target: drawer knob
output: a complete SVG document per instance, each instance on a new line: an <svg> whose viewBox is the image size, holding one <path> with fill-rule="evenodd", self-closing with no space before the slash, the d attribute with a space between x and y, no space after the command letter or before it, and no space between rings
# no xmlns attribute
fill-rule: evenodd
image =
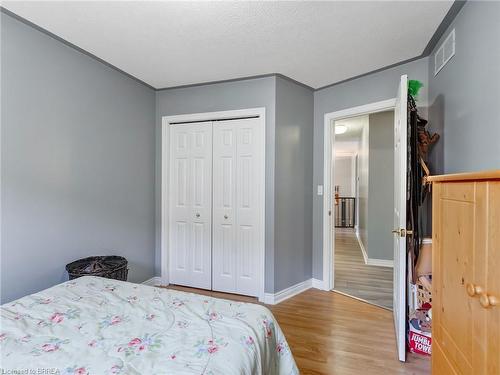
<svg viewBox="0 0 500 375"><path fill-rule="evenodd" d="M483 289L481 286L475 285L471 283L468 283L466 286L467 294L471 297L473 297L479 294L483 293Z"/></svg>
<svg viewBox="0 0 500 375"><path fill-rule="evenodd" d="M498 298L494 296L490 296L485 293L484 293L480 296L480 300L479 300L482 307L486 308L493 307L499 305L500 302Z"/></svg>

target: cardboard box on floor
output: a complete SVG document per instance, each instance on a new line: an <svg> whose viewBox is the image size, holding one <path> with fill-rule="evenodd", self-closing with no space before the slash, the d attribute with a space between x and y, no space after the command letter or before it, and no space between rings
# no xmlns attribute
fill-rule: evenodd
<svg viewBox="0 0 500 375"><path fill-rule="evenodd" d="M408 297L409 303L409 318L408 343L410 352L425 355L431 355L432 341L431 329L432 323L432 298L431 294L432 282L432 239L428 238L424 238L419 253L416 266L416 283L409 283Z"/></svg>

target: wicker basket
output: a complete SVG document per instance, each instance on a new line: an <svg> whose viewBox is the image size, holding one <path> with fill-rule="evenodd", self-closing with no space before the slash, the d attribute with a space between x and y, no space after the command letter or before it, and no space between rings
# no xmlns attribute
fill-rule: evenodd
<svg viewBox="0 0 500 375"><path fill-rule="evenodd" d="M92 257L84 258L73 262L66 265L66 269L69 275L69 280L84 276L97 276L112 279L126 281L128 273L128 263L125 257L117 256L94 256Z"/></svg>

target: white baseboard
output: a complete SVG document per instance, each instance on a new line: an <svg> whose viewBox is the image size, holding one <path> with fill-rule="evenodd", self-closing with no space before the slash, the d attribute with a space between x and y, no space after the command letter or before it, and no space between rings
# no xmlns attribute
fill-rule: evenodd
<svg viewBox="0 0 500 375"><path fill-rule="evenodd" d="M368 256L365 248L359 234L359 231L356 231L356 236L363 255L364 261L366 265L385 267L388 267L392 268L394 267L393 260L386 260L382 259L370 258Z"/></svg>
<svg viewBox="0 0 500 375"><path fill-rule="evenodd" d="M368 260L366 263L367 265L384 267L388 267L392 268L394 267L394 263L393 260L378 259L372 258L368 258Z"/></svg>
<svg viewBox="0 0 500 375"><path fill-rule="evenodd" d="M272 305L275 304L274 298L274 294L272 293L264 293L264 297L262 298L263 299L259 298L259 302L266 304Z"/></svg>
<svg viewBox="0 0 500 375"><path fill-rule="evenodd" d="M325 284L323 280L321 280L313 278L312 281L312 287L316 289L323 290L328 290L325 286Z"/></svg>
<svg viewBox="0 0 500 375"><path fill-rule="evenodd" d="M268 304L274 305L284 301L311 288L317 288L315 289L325 290L323 280L315 279L308 279L285 289L276 293L264 293L264 297L262 298L259 297L259 301ZM141 284L152 286L167 286L170 284L168 282L164 282L161 277L153 277L145 281Z"/></svg>
<svg viewBox="0 0 500 375"><path fill-rule="evenodd" d="M155 286L159 285L164 286L168 286L169 284L168 282L164 282L164 280L160 277L153 277L143 282L142 283L142 284L151 286Z"/></svg>
<svg viewBox="0 0 500 375"><path fill-rule="evenodd" d="M368 256L366 250L360 237L359 231L356 231L356 235L359 245L361 249L365 264L368 264Z"/></svg>
<svg viewBox="0 0 500 375"><path fill-rule="evenodd" d="M287 288L276 293L265 293L264 298L264 303L273 305L281 302L307 290L311 288L313 283L312 278L304 281Z"/></svg>
<svg viewBox="0 0 500 375"><path fill-rule="evenodd" d="M285 289L276 293L265 293L262 302L268 304L277 304L286 300L311 288L322 290L327 290L324 285L323 280L312 278L299 283Z"/></svg>

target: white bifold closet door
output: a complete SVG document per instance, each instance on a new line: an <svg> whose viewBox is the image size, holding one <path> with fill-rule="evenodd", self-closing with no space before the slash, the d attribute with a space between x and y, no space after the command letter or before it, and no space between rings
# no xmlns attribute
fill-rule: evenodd
<svg viewBox="0 0 500 375"><path fill-rule="evenodd" d="M212 271L211 267L212 261L212 150L212 122L200 122L188 124L175 124L170 126L169 207L169 241L170 255L169 259L170 279L171 283L207 289L211 289Z"/></svg>
<svg viewBox="0 0 500 375"><path fill-rule="evenodd" d="M212 271L212 286L213 290L254 296L258 297L263 270L259 262L259 254L263 241L262 221L265 198L262 193L264 158L263 129L259 119L252 118L213 122L213 220Z"/></svg>

